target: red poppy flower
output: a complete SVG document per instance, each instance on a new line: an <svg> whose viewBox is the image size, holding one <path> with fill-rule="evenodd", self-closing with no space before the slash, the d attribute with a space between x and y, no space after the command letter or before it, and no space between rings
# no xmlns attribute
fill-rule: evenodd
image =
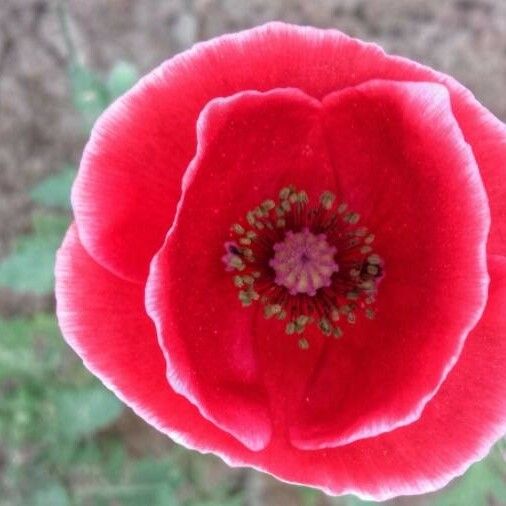
<svg viewBox="0 0 506 506"><path fill-rule="evenodd" d="M506 173L506 128L454 79L405 59L386 55L378 46L354 40L338 32L274 23L203 43L161 65L115 103L98 121L86 148L72 196L75 218L59 253L56 267L58 315L64 336L92 372L149 423L187 447L217 454L232 466L251 466L287 481L314 486L332 494L353 493L378 500L437 489L480 459L506 430Z"/></svg>

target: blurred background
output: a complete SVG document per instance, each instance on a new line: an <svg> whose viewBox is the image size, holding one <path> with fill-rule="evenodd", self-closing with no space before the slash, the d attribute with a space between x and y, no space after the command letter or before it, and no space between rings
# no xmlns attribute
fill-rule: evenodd
<svg viewBox="0 0 506 506"><path fill-rule="evenodd" d="M332 505L355 506L365 503L351 497L333 499L308 489L286 485L254 471L228 468L218 459L179 448L135 416L86 371L60 337L54 316L53 275L54 253L71 218L69 206L70 186L92 123L111 101L131 86L140 75L199 40L277 19L302 24L338 28L354 36L381 43L387 50L416 59L455 76L504 122L506 113L506 0L152 0L0 0L0 506L55 506L80 505L193 506ZM506 445L502 441L487 458L439 493L383 503L390 505L481 506L506 504Z"/></svg>

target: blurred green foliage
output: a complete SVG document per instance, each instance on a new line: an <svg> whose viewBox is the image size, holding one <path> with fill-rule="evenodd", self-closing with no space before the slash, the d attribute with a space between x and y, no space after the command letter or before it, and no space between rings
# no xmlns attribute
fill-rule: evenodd
<svg viewBox="0 0 506 506"><path fill-rule="evenodd" d="M93 377L71 353L63 342L53 315L39 314L31 318L0 319L2 338L0 342L0 423L2 466L0 476L0 505L151 505L195 506L207 504L240 505L240 498L226 489L217 490L210 494L200 494L190 481L198 479L196 471L184 474L179 450L163 458L131 458L119 433L110 429L120 418L124 409L120 401Z"/></svg>
<svg viewBox="0 0 506 506"><path fill-rule="evenodd" d="M70 209L70 189L77 172L74 166L69 164L56 174L45 179L33 188L30 194L34 202L47 207L51 208Z"/></svg>
<svg viewBox="0 0 506 506"><path fill-rule="evenodd" d="M55 255L68 224L68 217L59 215L46 213L36 213L33 218L33 232L18 238L13 246L11 254L0 263L0 286L5 286L16 292L31 292L39 294L51 293L54 283L53 274Z"/></svg>
<svg viewBox="0 0 506 506"><path fill-rule="evenodd" d="M66 504L65 478L74 464L78 463L86 457L82 444L85 439L117 420L123 410L121 403L84 369L75 358L64 352L63 343L54 316L47 314L39 314L31 319L0 319L2 334L0 345L0 430L2 445L1 449L7 463L0 480L0 489L8 491L0 500L10 497L12 501L5 504L27 504L31 501L37 504L54 504L46 498L54 498L55 503Z"/></svg>
<svg viewBox="0 0 506 506"><path fill-rule="evenodd" d="M53 314L36 314L29 318L0 319L0 506L240 506L246 504L243 491L231 479L209 483L204 470L217 461L175 447L163 457L141 457L132 453L118 427L125 412L122 404L82 366L62 340ZM53 288L53 269L55 254L70 220L70 188L76 173L75 166L66 165L61 171L41 181L30 191L35 207L32 232L17 239L12 246L10 255L0 261L0 285L16 292L40 295L51 293ZM133 85L138 78L136 66L120 61L104 76L75 61L69 67L70 95L87 131L107 106ZM505 463L500 451L496 448L489 458L473 466L465 476L456 480L441 492L427 496L426 504L437 506L465 506L506 505ZM298 505L318 506L323 496L320 492L300 487ZM349 496L325 502L347 506L374 504Z"/></svg>
<svg viewBox="0 0 506 506"><path fill-rule="evenodd" d="M14 244L10 255L0 261L0 287L6 287L18 293L29 292L40 294L51 293L54 284L53 271L55 254L70 220L67 214L54 214L54 211L70 210L70 189L76 174L76 168L68 163L61 171L39 182L30 192L33 202L45 208L45 213L34 215L32 233L19 238ZM139 74L135 66L127 62L121 61L116 63L104 77L78 62L72 62L69 66L69 77L72 102L81 115L84 127L87 133L98 117L109 104L133 86L138 79ZM47 214L51 210L53 214Z"/></svg>
<svg viewBox="0 0 506 506"><path fill-rule="evenodd" d="M110 103L132 87L139 77L136 67L124 61L120 61L114 65L107 76L103 77L81 64L77 63L73 63L70 67L69 71L72 93L73 104L82 116L85 128L90 129L96 120L103 111Z"/></svg>

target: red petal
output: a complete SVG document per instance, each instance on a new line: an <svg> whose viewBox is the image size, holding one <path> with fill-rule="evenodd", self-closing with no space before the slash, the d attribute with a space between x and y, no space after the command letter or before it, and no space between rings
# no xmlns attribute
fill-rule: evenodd
<svg viewBox="0 0 506 506"><path fill-rule="evenodd" d="M96 123L84 152L79 172L72 191L72 202L76 221L83 243L97 261L124 279L143 282L146 278L151 258L160 245L173 218L180 193L182 173L194 149L191 137L178 135L179 122L177 118L185 116L174 103L180 104L185 101L178 95L171 93L161 74L161 70L157 70L147 76L109 108Z"/></svg>
<svg viewBox="0 0 506 506"><path fill-rule="evenodd" d="M166 365L158 343L154 326L144 310L144 289L140 285L121 280L97 264L84 249L77 235L76 227L72 225L58 254L55 272L56 276L57 316L65 339L84 361L85 365L125 402L147 421L180 443L205 451L218 447L225 450L230 439L235 445L234 440L201 417L197 409L184 398L173 391L166 380Z"/></svg>
<svg viewBox="0 0 506 506"><path fill-rule="evenodd" d="M355 493L365 499L384 500L398 495L426 493L443 487L453 478L465 472L470 465L484 457L496 441L506 433L506 340L503 335L506 324L506 259L502 257L489 257L489 268L491 279L488 304L481 320L469 336L459 360L436 395L427 406L419 420L409 425L376 437L362 440L342 447L312 451L294 450L281 441L273 442L267 450L258 454L253 464L285 480L315 486L333 494ZM226 456L238 463L248 460L239 454Z"/></svg>
<svg viewBox="0 0 506 506"><path fill-rule="evenodd" d="M335 169L329 166L320 130L321 110L318 103L292 90L279 90L265 94L247 93L215 101L206 109L199 123L199 151L184 180L185 190L174 225L161 252L155 257L148 285L148 310L156 323L167 360L171 386L198 405L205 416L256 450L269 441L268 406L277 432L283 435L291 424L290 436L294 445L307 449L341 445L415 421L456 361L467 334L479 318L486 300L487 277L485 251L488 226L488 206L474 159L453 118L445 87L432 84L400 84L379 82L344 91L326 98L328 143ZM281 187L291 183L313 195L337 185L342 195L377 234L376 249L385 258L386 275L380 289L377 321L364 321L346 329L347 336L340 342L324 340L319 333L310 336L311 352L299 350L295 339L284 334L284 324L264 320L257 308L241 308L235 290L220 261L231 224L265 199L275 196ZM250 427L256 426L258 440L251 441Z"/></svg>
<svg viewBox="0 0 506 506"><path fill-rule="evenodd" d="M184 180L184 193L173 228L162 249L153 261L147 291L147 308L157 326L168 364L168 378L173 388L197 404L203 415L253 449L264 448L271 436L270 408L257 356L264 344L255 342L264 319L258 321L257 308L242 308L230 276L226 274L221 258L233 223L263 200L276 196L281 187L289 183L298 184L309 192L331 176L323 147L319 118L321 114L320 104L296 90L287 89L261 94L254 92L240 94L228 99L218 99L207 106L199 121L199 146L196 158L189 167ZM268 329L265 338L272 336L286 338L282 331Z"/></svg>
<svg viewBox="0 0 506 506"><path fill-rule="evenodd" d="M384 260L386 275L379 288L377 320L356 328L353 337L356 348L351 356L350 374L338 380L339 369L344 361L341 347L329 347L306 394L306 402L293 435L294 443L306 449L345 443L384 432L416 420L457 359L466 336L478 321L485 303L488 280L485 252L489 223L487 199L473 155L454 119L446 88L438 84L373 81L326 97L328 146L344 200L363 217L363 222L376 234L375 249ZM336 393L334 386L344 382Z"/></svg>
<svg viewBox="0 0 506 506"><path fill-rule="evenodd" d="M461 100L455 99L456 104L454 112L459 121L460 126L467 141L473 149L488 196L491 218L491 226L487 248L488 254L506 255L506 125L498 120L487 110L476 101L470 92L466 90L453 80L449 79L448 86L460 94Z"/></svg>

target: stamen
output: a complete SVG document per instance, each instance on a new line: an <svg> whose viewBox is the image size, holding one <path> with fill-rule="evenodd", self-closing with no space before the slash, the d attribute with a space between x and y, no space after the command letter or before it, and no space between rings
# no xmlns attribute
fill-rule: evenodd
<svg viewBox="0 0 506 506"><path fill-rule="evenodd" d="M317 207L310 207L308 193L291 185L280 189L278 201L267 199L254 208L246 212L244 221L232 224L230 231L236 238L225 242L225 253L222 258L226 271L234 272L233 281L238 290L238 298L243 306L250 306L257 302L262 303L264 317L271 320L285 320L285 332L289 335L299 335L298 345L302 349L308 349L309 343L303 334L309 325L316 325L325 337L341 338L344 330L335 324L341 320L351 325L357 321L359 311L363 311L366 318L373 319L377 315L372 305L375 301L379 282L384 272L383 260L372 248L375 237L365 226L357 226L361 215L349 210L346 203L340 203L335 210L336 196L328 190L321 193Z"/></svg>

